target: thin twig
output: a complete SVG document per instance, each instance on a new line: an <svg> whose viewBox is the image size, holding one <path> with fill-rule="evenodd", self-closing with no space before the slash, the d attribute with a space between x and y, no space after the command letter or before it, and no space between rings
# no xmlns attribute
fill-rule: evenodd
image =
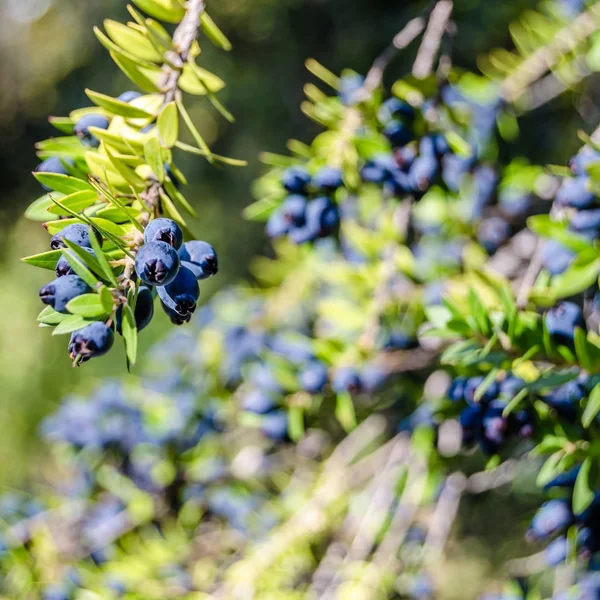
<svg viewBox="0 0 600 600"><path fill-rule="evenodd" d="M433 9L416 58L413 67L412 72L415 77L419 79L423 79L429 76L432 71L435 58L438 52L452 13L453 3L451 0L440 0Z"/></svg>
<svg viewBox="0 0 600 600"><path fill-rule="evenodd" d="M194 42L197 38L200 25L200 18L205 9L205 0L188 0L186 14L178 26L173 35L173 43L175 51L170 53L168 58L171 64L165 63L163 66L162 80L159 86L164 94L164 105L174 100L178 87L178 82L183 72L183 67L186 63L192 46Z"/></svg>

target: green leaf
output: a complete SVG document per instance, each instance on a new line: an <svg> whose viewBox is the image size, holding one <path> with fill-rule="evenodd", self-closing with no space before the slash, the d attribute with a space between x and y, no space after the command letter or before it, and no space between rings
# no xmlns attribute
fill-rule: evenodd
<svg viewBox="0 0 600 600"><path fill-rule="evenodd" d="M170 102L164 106L158 117L157 123L160 139L163 145L164 146L169 148L173 147L178 138L179 130L177 106L175 102Z"/></svg>
<svg viewBox="0 0 600 600"><path fill-rule="evenodd" d="M78 296L69 301L66 308L72 314L81 316L85 318L95 318L104 316L108 314L99 295L95 293L90 293Z"/></svg>
<svg viewBox="0 0 600 600"><path fill-rule="evenodd" d="M35 172L33 175L41 184L46 186L57 192L60 192L67 195L76 192L93 190L89 183L71 176L62 174L52 173Z"/></svg>
<svg viewBox="0 0 600 600"><path fill-rule="evenodd" d="M179 23L183 18L185 11L181 4L174 0L133 0L134 4L143 11L149 15L155 18L168 23Z"/></svg>
<svg viewBox="0 0 600 600"><path fill-rule="evenodd" d="M94 205L98 200L98 195L95 190L91 189L92 190L84 190L70 194L59 199L61 205L71 209L71 211L78 213ZM48 213L56 214L62 216L70 215L71 213L65 210L50 200L52 204L48 209ZM52 198L55 198L55 193L52 193Z"/></svg>
<svg viewBox="0 0 600 600"><path fill-rule="evenodd" d="M111 293L110 289L105 286L101 286L98 291L99 296L102 304L105 310L106 314L111 314L114 308L114 299Z"/></svg>
<svg viewBox="0 0 600 600"><path fill-rule="evenodd" d="M141 32L131 27L115 21L108 19L104 21L105 29L111 40L128 52L144 60L157 63L162 63L164 57Z"/></svg>
<svg viewBox="0 0 600 600"><path fill-rule="evenodd" d="M63 133L68 135L72 135L73 131L74 124L71 118L67 117L57 117L51 116L48 120L52 126Z"/></svg>
<svg viewBox="0 0 600 600"><path fill-rule="evenodd" d="M593 465L591 457L587 457L582 464L576 479L573 492L572 504L574 513L578 516L587 509L594 499L594 492L591 483L591 472Z"/></svg>
<svg viewBox="0 0 600 600"><path fill-rule="evenodd" d="M127 182L137 189L144 189L146 186L146 181L139 176L134 170L130 168L122 161L116 157L116 156L109 148L105 147L104 149L109 159L112 164L123 178ZM157 138L149 138L153 140Z"/></svg>
<svg viewBox="0 0 600 600"><path fill-rule="evenodd" d="M588 428L592 423L600 411L600 384L597 384L592 390L589 395L582 417L582 423L584 427Z"/></svg>
<svg viewBox="0 0 600 600"><path fill-rule="evenodd" d="M62 254L62 250L52 250L22 258L22 261L30 265L54 271L59 260Z"/></svg>
<svg viewBox="0 0 600 600"><path fill-rule="evenodd" d="M272 195L266 196L246 207L242 213L245 219L264 222L268 220L273 211L280 205L281 201L280 194Z"/></svg>
<svg viewBox="0 0 600 600"><path fill-rule="evenodd" d="M503 411L503 417L508 417L511 413L515 411L516 409L527 396L528 392L527 388L524 388L517 393L514 398L511 399L506 406Z"/></svg>
<svg viewBox="0 0 600 600"><path fill-rule="evenodd" d="M164 168L164 164L160 142L158 138L154 136L150 136L146 141L144 145L144 152L145 160L152 170L158 181L162 183L165 175Z"/></svg>
<svg viewBox="0 0 600 600"><path fill-rule="evenodd" d="M445 135L449 145L454 152L460 156L467 157L471 155L472 151L470 144L454 131L448 131Z"/></svg>
<svg viewBox="0 0 600 600"><path fill-rule="evenodd" d="M171 198L183 207L192 217L197 218L198 216L197 212L193 207L170 180L166 179L163 184L166 191L170 198Z"/></svg>
<svg viewBox="0 0 600 600"><path fill-rule="evenodd" d="M210 155L215 162L221 162L230 166L243 167L249 165L246 160L231 158L209 152L182 142L178 141L174 146L185 152L205 157Z"/></svg>
<svg viewBox="0 0 600 600"><path fill-rule="evenodd" d="M87 89L85 91L88 97L98 106L104 108L114 114L122 116L126 118L152 118L151 114L133 105L94 91Z"/></svg>
<svg viewBox="0 0 600 600"><path fill-rule="evenodd" d="M177 98L176 100L179 111L190 132L194 138L199 148L205 152L207 160L213 164L214 160L210 149L195 127L194 124L180 98Z"/></svg>
<svg viewBox="0 0 600 600"><path fill-rule="evenodd" d="M48 211L49 208L55 206L49 194L45 194L29 205L25 212L25 217L33 221L43 222L58 217L54 217ZM64 194L57 192L53 192L52 196L59 200L64 197Z"/></svg>
<svg viewBox="0 0 600 600"><path fill-rule="evenodd" d="M291 440L297 442L304 436L304 412L302 406L290 406L288 413L288 433Z"/></svg>
<svg viewBox="0 0 600 600"><path fill-rule="evenodd" d="M544 463L539 472L536 480L536 484L538 487L542 487L551 481L558 473L558 465L564 454L563 450L559 450L548 457L548 458Z"/></svg>
<svg viewBox="0 0 600 600"><path fill-rule="evenodd" d="M161 72L159 68L155 71L151 71L152 77L149 76L150 73L148 69L143 69L133 61L111 50L110 55L114 61L124 74L134 83L144 91L148 93L159 92L157 82Z"/></svg>
<svg viewBox="0 0 600 600"><path fill-rule="evenodd" d="M574 331L574 346L577 358L581 367L586 370L590 371L592 368L592 360L589 351L591 349L588 345L586 332L580 327L576 327Z"/></svg>
<svg viewBox="0 0 600 600"><path fill-rule="evenodd" d="M137 331L134 314L130 306L127 304L123 306L122 333L126 347L126 354L131 364L135 364L137 355Z"/></svg>
<svg viewBox="0 0 600 600"><path fill-rule="evenodd" d="M583 265L573 264L562 274L553 278L551 290L556 298L562 298L572 296L581 292L586 289L595 282L600 271L600 258Z"/></svg>
<svg viewBox="0 0 600 600"><path fill-rule="evenodd" d="M82 263L98 277L104 278L105 276L98 260L95 256L93 256L78 245L68 240L64 240L72 254L72 257ZM95 233L93 235L95 239Z"/></svg>
<svg viewBox="0 0 600 600"><path fill-rule="evenodd" d="M37 321L46 325L57 325L71 316L63 313L56 312L51 306L47 306L38 314Z"/></svg>
<svg viewBox="0 0 600 600"><path fill-rule="evenodd" d="M79 315L71 315L66 319L58 324L52 333L52 335L61 335L71 333L78 330L83 328L95 321L92 319L86 319Z"/></svg>
<svg viewBox="0 0 600 600"><path fill-rule="evenodd" d="M231 43L206 12L205 10L201 16L201 26L206 36L217 46L226 51L230 51L232 47Z"/></svg>
<svg viewBox="0 0 600 600"><path fill-rule="evenodd" d="M92 273L79 259L80 258L74 256L69 250L76 252L74 249L75 244L65 239L64 241L69 247L69 249L62 249L63 254L75 273L88 284L92 288L96 287L98 281Z"/></svg>
<svg viewBox="0 0 600 600"><path fill-rule="evenodd" d="M356 416L353 401L350 393L346 392L342 392L337 394L335 413L336 417L346 432L353 430L356 426Z"/></svg>
<svg viewBox="0 0 600 600"><path fill-rule="evenodd" d="M111 282L114 287L117 287L117 281L111 267L110 266L94 233L90 227L90 241L93 249L97 258L99 264L107 280Z"/></svg>

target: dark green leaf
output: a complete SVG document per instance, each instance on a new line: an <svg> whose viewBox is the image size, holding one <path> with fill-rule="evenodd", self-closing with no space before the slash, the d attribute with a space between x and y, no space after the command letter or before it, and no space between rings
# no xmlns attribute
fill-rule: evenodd
<svg viewBox="0 0 600 600"><path fill-rule="evenodd" d="M592 423L600 411L600 384L597 384L592 390L589 395L582 417L582 423L585 428L589 427Z"/></svg>
<svg viewBox="0 0 600 600"><path fill-rule="evenodd" d="M22 258L22 261L30 265L54 271L59 260L62 254L61 250L50 250L42 253Z"/></svg>
<svg viewBox="0 0 600 600"><path fill-rule="evenodd" d="M574 486L572 503L574 514L579 515L587 509L594 499L594 491L591 484L591 472L593 464L591 457L587 457L581 466Z"/></svg>

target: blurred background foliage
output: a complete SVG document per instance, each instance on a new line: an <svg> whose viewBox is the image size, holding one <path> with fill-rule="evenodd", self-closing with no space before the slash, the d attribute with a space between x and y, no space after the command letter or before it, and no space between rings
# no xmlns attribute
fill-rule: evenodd
<svg viewBox="0 0 600 600"><path fill-rule="evenodd" d="M121 350L76 372L64 356L64 341L38 332L35 319L39 306L37 292L45 274L18 261L18 257L45 250L48 237L39 226L20 217L27 204L41 194L30 173L37 163L33 144L54 134L46 119L49 114L61 115L88 103L83 90L87 87L115 96L129 87L91 31L106 18L127 20L125 0L0 0L0 286L0 309L4 317L0 333L0 420L4 425L0 443L0 485L19 485L37 467L42 451L36 432L40 419L55 408L65 393L92 388L95 378L123 373L124 362ZM336 73L347 67L363 74L403 24L425 6L426 2L384 0L223 0L209 4L211 13L235 46L228 55L203 45L204 63L229 84L221 96L238 121L230 126L201 99L189 104L192 117L215 152L249 160L248 169L214 169L204 162L187 157L179 158L192 187L187 196L197 206L201 218L192 225L196 235L213 243L220 253L221 273L202 289L204 300L224 284L247 275L251 256L269 251L260 225L243 221L240 210L250 202L249 184L262 168L257 158L261 150L281 152L289 137L309 141L317 130L299 111L304 81L309 80L303 61L312 56ZM589 108L599 91L591 77L573 109L575 95L565 95L523 118L519 151L537 163L563 163L579 145L572 132L597 116ZM455 42L454 63L475 69L477 56L496 47L511 47L508 24L535 3L528 0L457 0L455 14L459 32ZM169 327L166 318L161 314L160 323L142 336L142 352ZM412 63L413 50L400 57L386 75L390 82ZM514 150L508 145L503 151L510 155Z"/></svg>

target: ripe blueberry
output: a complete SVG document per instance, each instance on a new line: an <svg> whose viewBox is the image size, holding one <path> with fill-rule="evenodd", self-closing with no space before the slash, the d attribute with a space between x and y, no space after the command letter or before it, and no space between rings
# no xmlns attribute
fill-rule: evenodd
<svg viewBox="0 0 600 600"><path fill-rule="evenodd" d="M265 415L261 422L260 428L262 433L267 437L275 441L281 441L286 439L288 435L288 417L286 412L282 410L275 410Z"/></svg>
<svg viewBox="0 0 600 600"><path fill-rule="evenodd" d="M425 155L433 157L440 158L450 151L449 145L445 136L441 134L435 133L423 137L420 141L419 146L419 151L421 155Z"/></svg>
<svg viewBox="0 0 600 600"><path fill-rule="evenodd" d="M308 363L301 372L299 376L301 387L307 392L313 394L320 393L326 385L328 377L327 367L321 361L313 360Z"/></svg>
<svg viewBox="0 0 600 600"><path fill-rule="evenodd" d="M138 332L143 330L152 320L154 312L154 300L152 290L146 286L140 286L137 297L134 312L135 324ZM116 328L119 333L121 333L122 321L122 308L120 305L116 312Z"/></svg>
<svg viewBox="0 0 600 600"><path fill-rule="evenodd" d="M154 241L144 244L139 250L135 259L135 268L137 274L143 282L149 285L163 286L173 281L177 275L180 265L180 260L176 250L172 246L165 242L161 241Z"/></svg>
<svg viewBox="0 0 600 600"><path fill-rule="evenodd" d="M44 173L50 173L68 175L69 173L69 167L74 167L74 162L71 158L54 156L45 160L36 167L35 172ZM52 191L51 187L41 184L44 190L48 192Z"/></svg>
<svg viewBox="0 0 600 600"><path fill-rule="evenodd" d="M316 173L312 180L312 185L319 191L326 192L332 192L334 191L343 185L342 174L339 169L331 167L324 167Z"/></svg>
<svg viewBox="0 0 600 600"><path fill-rule="evenodd" d="M283 203L270 217L266 227L266 234L273 238L279 237L289 232L293 228L304 226L305 220L305 213L307 204L307 200L305 196L297 194L292 194L285 199Z"/></svg>
<svg viewBox="0 0 600 600"><path fill-rule="evenodd" d="M124 92L118 96L118 100L128 103L134 100L139 97L141 97L140 93L136 91L128 91Z"/></svg>
<svg viewBox="0 0 600 600"><path fill-rule="evenodd" d="M378 112L378 120L384 125L393 119L403 119L411 121L415 118L415 109L409 104L394 97L392 97L385 101L381 106Z"/></svg>
<svg viewBox="0 0 600 600"><path fill-rule="evenodd" d="M333 389L337 392L359 392L362 388L362 382L358 371L352 367L341 367L334 372L332 382Z"/></svg>
<svg viewBox="0 0 600 600"><path fill-rule="evenodd" d="M73 332L69 346L69 353L72 360L80 356L80 362L85 362L92 358L104 355L110 350L114 342L114 335L113 330L104 323L97 321L80 330Z"/></svg>
<svg viewBox="0 0 600 600"><path fill-rule="evenodd" d="M92 147L98 147L100 143L98 139L90 133L89 128L94 127L100 129L107 129L109 125L109 121L102 114L87 114L80 118L74 127L74 133L81 141L84 145Z"/></svg>
<svg viewBox="0 0 600 600"><path fill-rule="evenodd" d="M306 222L304 226L291 232L291 236L293 241L298 244L313 240L319 237L324 237L336 231L339 225L339 211L337 205L327 197L322 196L314 199L308 205L306 211Z"/></svg>
<svg viewBox="0 0 600 600"><path fill-rule="evenodd" d="M158 288L157 293L163 305L187 321L196 308L196 304L200 294L198 282L193 272L186 267L182 266L173 281L164 286Z"/></svg>
<svg viewBox="0 0 600 600"><path fill-rule="evenodd" d="M569 206L580 210L587 208L595 204L595 195L589 190L589 178L580 176L575 178L568 178L564 179L556 195L555 201L561 206Z"/></svg>
<svg viewBox="0 0 600 600"><path fill-rule="evenodd" d="M546 328L551 337L557 342L564 345L571 346L573 343L575 328L579 327L585 330L586 326L582 311L580 307L572 302L564 301L547 311L545 315L545 322Z"/></svg>
<svg viewBox="0 0 600 600"><path fill-rule="evenodd" d="M196 240L192 240L183 244L179 251L179 255L182 262L182 266L184 266L194 273L197 279L205 279L218 273L218 257L216 251L211 245L204 241Z"/></svg>
<svg viewBox="0 0 600 600"><path fill-rule="evenodd" d="M598 234L598 230L600 230L600 208L597 209L581 210L575 213L571 219L570 228L577 232L585 234L589 232L593 240Z"/></svg>
<svg viewBox="0 0 600 600"><path fill-rule="evenodd" d="M167 243L177 249L181 247L183 240L183 234L181 229L177 223L171 219L167 218L157 218L150 222L145 229L144 234L144 242L147 243L153 241L162 241Z"/></svg>
<svg viewBox="0 0 600 600"><path fill-rule="evenodd" d="M478 241L489 254L493 254L507 241L510 236L510 226L502 217L490 217L481 221L477 234Z"/></svg>
<svg viewBox="0 0 600 600"><path fill-rule="evenodd" d="M296 194L301 194L305 192L306 188L310 182L310 176L306 169L298 167L292 167L285 170L282 175L281 181L283 186L289 193Z"/></svg>
<svg viewBox="0 0 600 600"><path fill-rule="evenodd" d="M70 225L69 225L58 232L51 238L50 247L54 250L62 248L66 248L65 239L82 247L91 248L91 243L89 235L89 227L82 223L75 223ZM98 235L99 241L101 240Z"/></svg>
<svg viewBox="0 0 600 600"><path fill-rule="evenodd" d="M263 390L255 389L246 394L243 399L241 405L243 410L249 412L256 414L263 415L268 413L276 407L275 403L271 395Z"/></svg>
<svg viewBox="0 0 600 600"><path fill-rule="evenodd" d="M58 261L56 267L55 271L57 276L60 277L67 275L75 274L75 272L66 258L63 254ZM85 247L83 249L91 255L94 256L94 252L91 248ZM70 250L68 254L80 262L82 261L77 257Z"/></svg>
<svg viewBox="0 0 600 600"><path fill-rule="evenodd" d="M532 520L528 533L528 537L537 540L541 540L546 539L570 525L574 519L569 500L555 499L544 503L537 512Z"/></svg>
<svg viewBox="0 0 600 600"><path fill-rule="evenodd" d="M86 282L76 275L67 275L58 278L41 288L39 294L40 298L44 304L52 306L58 312L67 313L66 306L70 300L82 294L89 293L91 289Z"/></svg>
<svg viewBox="0 0 600 600"><path fill-rule="evenodd" d="M561 243L555 240L546 240L542 248L541 258L543 267L547 269L552 275L558 275L564 272L569 266L575 257L575 253L561 244Z"/></svg>
<svg viewBox="0 0 600 600"><path fill-rule="evenodd" d="M439 166L435 157L428 155L423 155L416 158L411 167L408 174L408 182L413 191L418 192L426 192L438 174Z"/></svg>
<svg viewBox="0 0 600 600"><path fill-rule="evenodd" d="M386 124L383 130L383 133L394 147L402 147L406 145L414 139L414 136L410 128L400 121L396 120L393 120Z"/></svg>

